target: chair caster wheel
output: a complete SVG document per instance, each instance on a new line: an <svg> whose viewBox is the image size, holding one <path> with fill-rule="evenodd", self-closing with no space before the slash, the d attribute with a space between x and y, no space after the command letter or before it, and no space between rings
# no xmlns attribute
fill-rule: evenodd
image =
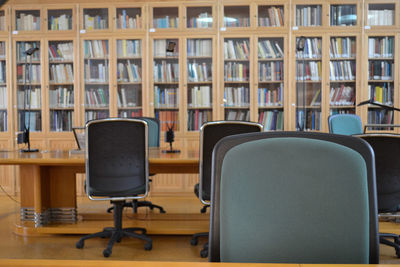
<svg viewBox="0 0 400 267"><path fill-rule="evenodd" d="M150 243L146 243L144 247L145 250L152 250L152 242L148 242Z"/></svg>
<svg viewBox="0 0 400 267"><path fill-rule="evenodd" d="M115 241L118 243L122 242L121 241L121 238L120 238Z"/></svg>
<svg viewBox="0 0 400 267"><path fill-rule="evenodd" d="M164 210L160 210L160 213L166 213L166 211Z"/></svg>
<svg viewBox="0 0 400 267"><path fill-rule="evenodd" d="M196 246L198 243L198 239L194 238L190 240L190 243L192 246Z"/></svg>
<svg viewBox="0 0 400 267"><path fill-rule="evenodd" d="M84 241L78 241L76 244L76 248L80 249L84 247Z"/></svg>
<svg viewBox="0 0 400 267"><path fill-rule="evenodd" d="M201 258L205 258L208 257L208 250L206 250L202 249L200 252L200 254Z"/></svg>
<svg viewBox="0 0 400 267"><path fill-rule="evenodd" d="M109 257L111 255L112 251L108 249L105 249L103 252L104 257Z"/></svg>

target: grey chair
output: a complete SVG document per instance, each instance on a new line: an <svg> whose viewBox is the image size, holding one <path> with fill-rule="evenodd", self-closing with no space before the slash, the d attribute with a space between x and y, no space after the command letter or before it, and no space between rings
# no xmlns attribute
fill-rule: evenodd
<svg viewBox="0 0 400 267"><path fill-rule="evenodd" d="M359 138L349 136L307 132L267 132L237 135L224 138L214 147L212 166L212 180L209 248L209 260L215 262L258 262L281 263L343 263L374 264L379 263L379 249L374 156L372 148L364 141Z"/></svg>
<svg viewBox="0 0 400 267"><path fill-rule="evenodd" d="M362 134L363 132L362 124L361 120L359 116L355 114L336 114L328 117L329 132L334 134L351 135Z"/></svg>
<svg viewBox="0 0 400 267"><path fill-rule="evenodd" d="M200 130L200 150L199 173L199 183L195 185L194 190L196 195L204 205L200 213L205 213L210 204L211 182L211 161L213 148L218 141L224 137L237 134L256 132L260 132L263 130L263 126L257 123L240 121L214 121L203 124ZM191 241L191 245L197 245L199 237L208 237L208 232L194 234ZM206 243L200 253L201 257L207 257L208 249L208 245Z"/></svg>
<svg viewBox="0 0 400 267"><path fill-rule="evenodd" d="M133 237L146 241L145 246L146 250L152 250L152 240L146 234L146 228L122 228L122 211L126 200L138 199L146 196L148 192L148 127L146 122L142 120L128 119L105 119L89 121L86 125L86 192L89 198L93 200L109 200L113 204L114 212L114 227L110 227L104 228L102 232L87 235L81 238L76 244L76 248L83 248L85 240L94 237L110 237L107 247L103 252L103 256L107 257L111 256L113 244L121 241L122 237Z"/></svg>
<svg viewBox="0 0 400 267"><path fill-rule="evenodd" d="M379 216L387 219L398 220L400 216L400 214L396 214L400 211L400 135L388 134L379 133L381 134L367 134L358 136L369 143L372 147L375 154L376 174L377 186L378 208ZM400 258L400 236L392 233L379 233L380 243L390 246L394 248L397 256Z"/></svg>
<svg viewBox="0 0 400 267"><path fill-rule="evenodd" d="M135 117L135 119L140 119L146 121L148 125L148 143L149 147L160 147L160 123L159 119L150 117ZM125 203L124 207L132 207L134 213L137 213L137 209L140 207L148 207L152 210L155 208L159 209L160 213L166 213L163 207L156 205L149 201L147 201L134 199L133 201ZM112 212L110 211L114 208L113 207L107 208L107 212ZM148 175L152 176L155 174L150 174ZM150 183L153 180L149 179Z"/></svg>

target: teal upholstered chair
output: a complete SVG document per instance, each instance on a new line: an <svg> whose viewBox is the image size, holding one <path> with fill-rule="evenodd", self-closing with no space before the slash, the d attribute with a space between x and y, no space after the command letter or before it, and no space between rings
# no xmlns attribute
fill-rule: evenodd
<svg viewBox="0 0 400 267"><path fill-rule="evenodd" d="M146 121L148 126L148 146L151 147L159 147L160 145L160 123L159 119L150 117L137 117L134 119L140 119ZM127 202L124 207L132 207L135 214L137 212L137 208L142 207L148 207L152 210L155 208L159 209L161 213L165 213L165 210L161 206L153 204L152 202L148 201L139 201L135 199L131 202ZM112 212L110 211L114 208L113 207L109 207L111 208L108 208L107 212ZM155 174L150 174L150 176L154 175ZM149 181L151 182L151 178Z"/></svg>
<svg viewBox="0 0 400 267"><path fill-rule="evenodd" d="M374 154L369 144L359 138L349 136L304 132L265 132L238 135L226 137L215 146L213 153L210 232L209 241L209 261L236 262L307 263L354 263L371 264L379 262L379 254Z"/></svg>
<svg viewBox="0 0 400 267"><path fill-rule="evenodd" d="M362 124L361 120L359 116L354 114L335 114L337 115L332 115L328 117L329 132L332 133L336 134L349 135L362 134L363 132Z"/></svg>

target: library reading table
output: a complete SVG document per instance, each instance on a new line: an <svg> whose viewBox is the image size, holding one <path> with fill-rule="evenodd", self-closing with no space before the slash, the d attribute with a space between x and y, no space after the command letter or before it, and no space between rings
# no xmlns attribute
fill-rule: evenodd
<svg viewBox="0 0 400 267"><path fill-rule="evenodd" d="M20 190L21 200L20 217L17 221L14 232L21 235L52 234L84 234L98 231L101 227L109 226L112 220L107 216L102 216L109 218L103 224L96 220L93 215L86 217L77 214L76 183L76 173L85 173L85 153L72 153L68 151L42 151L35 153L7 152L0 152L0 165L18 165L20 174ZM149 148L149 173L198 173L199 156L198 151L181 149L181 153L164 153L158 148ZM184 225L185 219L183 213L178 221L173 222L169 225L164 223L164 227L160 226L147 231L151 234L189 234L199 231L208 230L208 217L187 219L193 222L197 221L197 227L191 228L189 224ZM140 220L140 214L138 214L139 220L129 220L128 225L124 219L124 226L129 227L129 223L138 223L143 227L148 227L148 219ZM158 216L165 215L163 221L173 220L180 216L169 214L153 214Z"/></svg>

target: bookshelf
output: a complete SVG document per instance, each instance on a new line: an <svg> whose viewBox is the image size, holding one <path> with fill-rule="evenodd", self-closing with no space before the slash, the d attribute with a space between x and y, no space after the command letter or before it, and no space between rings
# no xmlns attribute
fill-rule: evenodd
<svg viewBox="0 0 400 267"><path fill-rule="evenodd" d="M400 123L400 117L375 106L356 106L360 102L372 96L391 106L400 107L399 76L400 6L399 0L294 0L252 1L227 0L121 1L113 3L80 0L69 3L56 3L44 0L34 5L27 0L10 0L0 11L0 148L19 148L15 141L16 133L25 125L22 119L24 98L23 70L25 62L21 51L35 45L41 49L31 63L37 79L32 84L33 100L31 135L32 147L44 149L69 149L75 147L71 126L83 126L88 119L110 117L159 116L163 132L173 123L176 131L176 145L197 145L200 126L206 121L229 119L257 121L263 124L266 130L298 130L299 113L305 112L306 130L328 132L327 119L329 115L339 113L354 113L360 116L363 123ZM296 43L301 36L306 38L307 50L304 54L296 53ZM72 57L57 53L72 44ZM368 53L373 48L391 50L392 45L393 53ZM400 129L385 129L379 127L370 130L399 133ZM167 189L173 191L183 187L190 191L189 187L179 186ZM174 43L171 52L167 52L170 43ZM1 52L3 44L7 47L5 53ZM303 102L303 71L305 93ZM167 184L153 186L161 189Z"/></svg>
<svg viewBox="0 0 400 267"><path fill-rule="evenodd" d="M117 59L116 63L117 75L117 82L118 86L117 91L117 97L118 117L139 117L143 115L143 84L142 86L143 78L143 70L142 57L143 43L142 39L117 39L116 42Z"/></svg>
<svg viewBox="0 0 400 267"><path fill-rule="evenodd" d="M257 91L258 122L263 125L266 130L284 130L284 87L285 67L284 63L285 49L284 37L259 37L257 43L257 58L258 62L257 67L258 84Z"/></svg>
<svg viewBox="0 0 400 267"><path fill-rule="evenodd" d="M100 119L110 117L110 72L109 47L110 41L107 39L85 39L82 46L83 52L83 84L84 114L84 122L95 119Z"/></svg>

